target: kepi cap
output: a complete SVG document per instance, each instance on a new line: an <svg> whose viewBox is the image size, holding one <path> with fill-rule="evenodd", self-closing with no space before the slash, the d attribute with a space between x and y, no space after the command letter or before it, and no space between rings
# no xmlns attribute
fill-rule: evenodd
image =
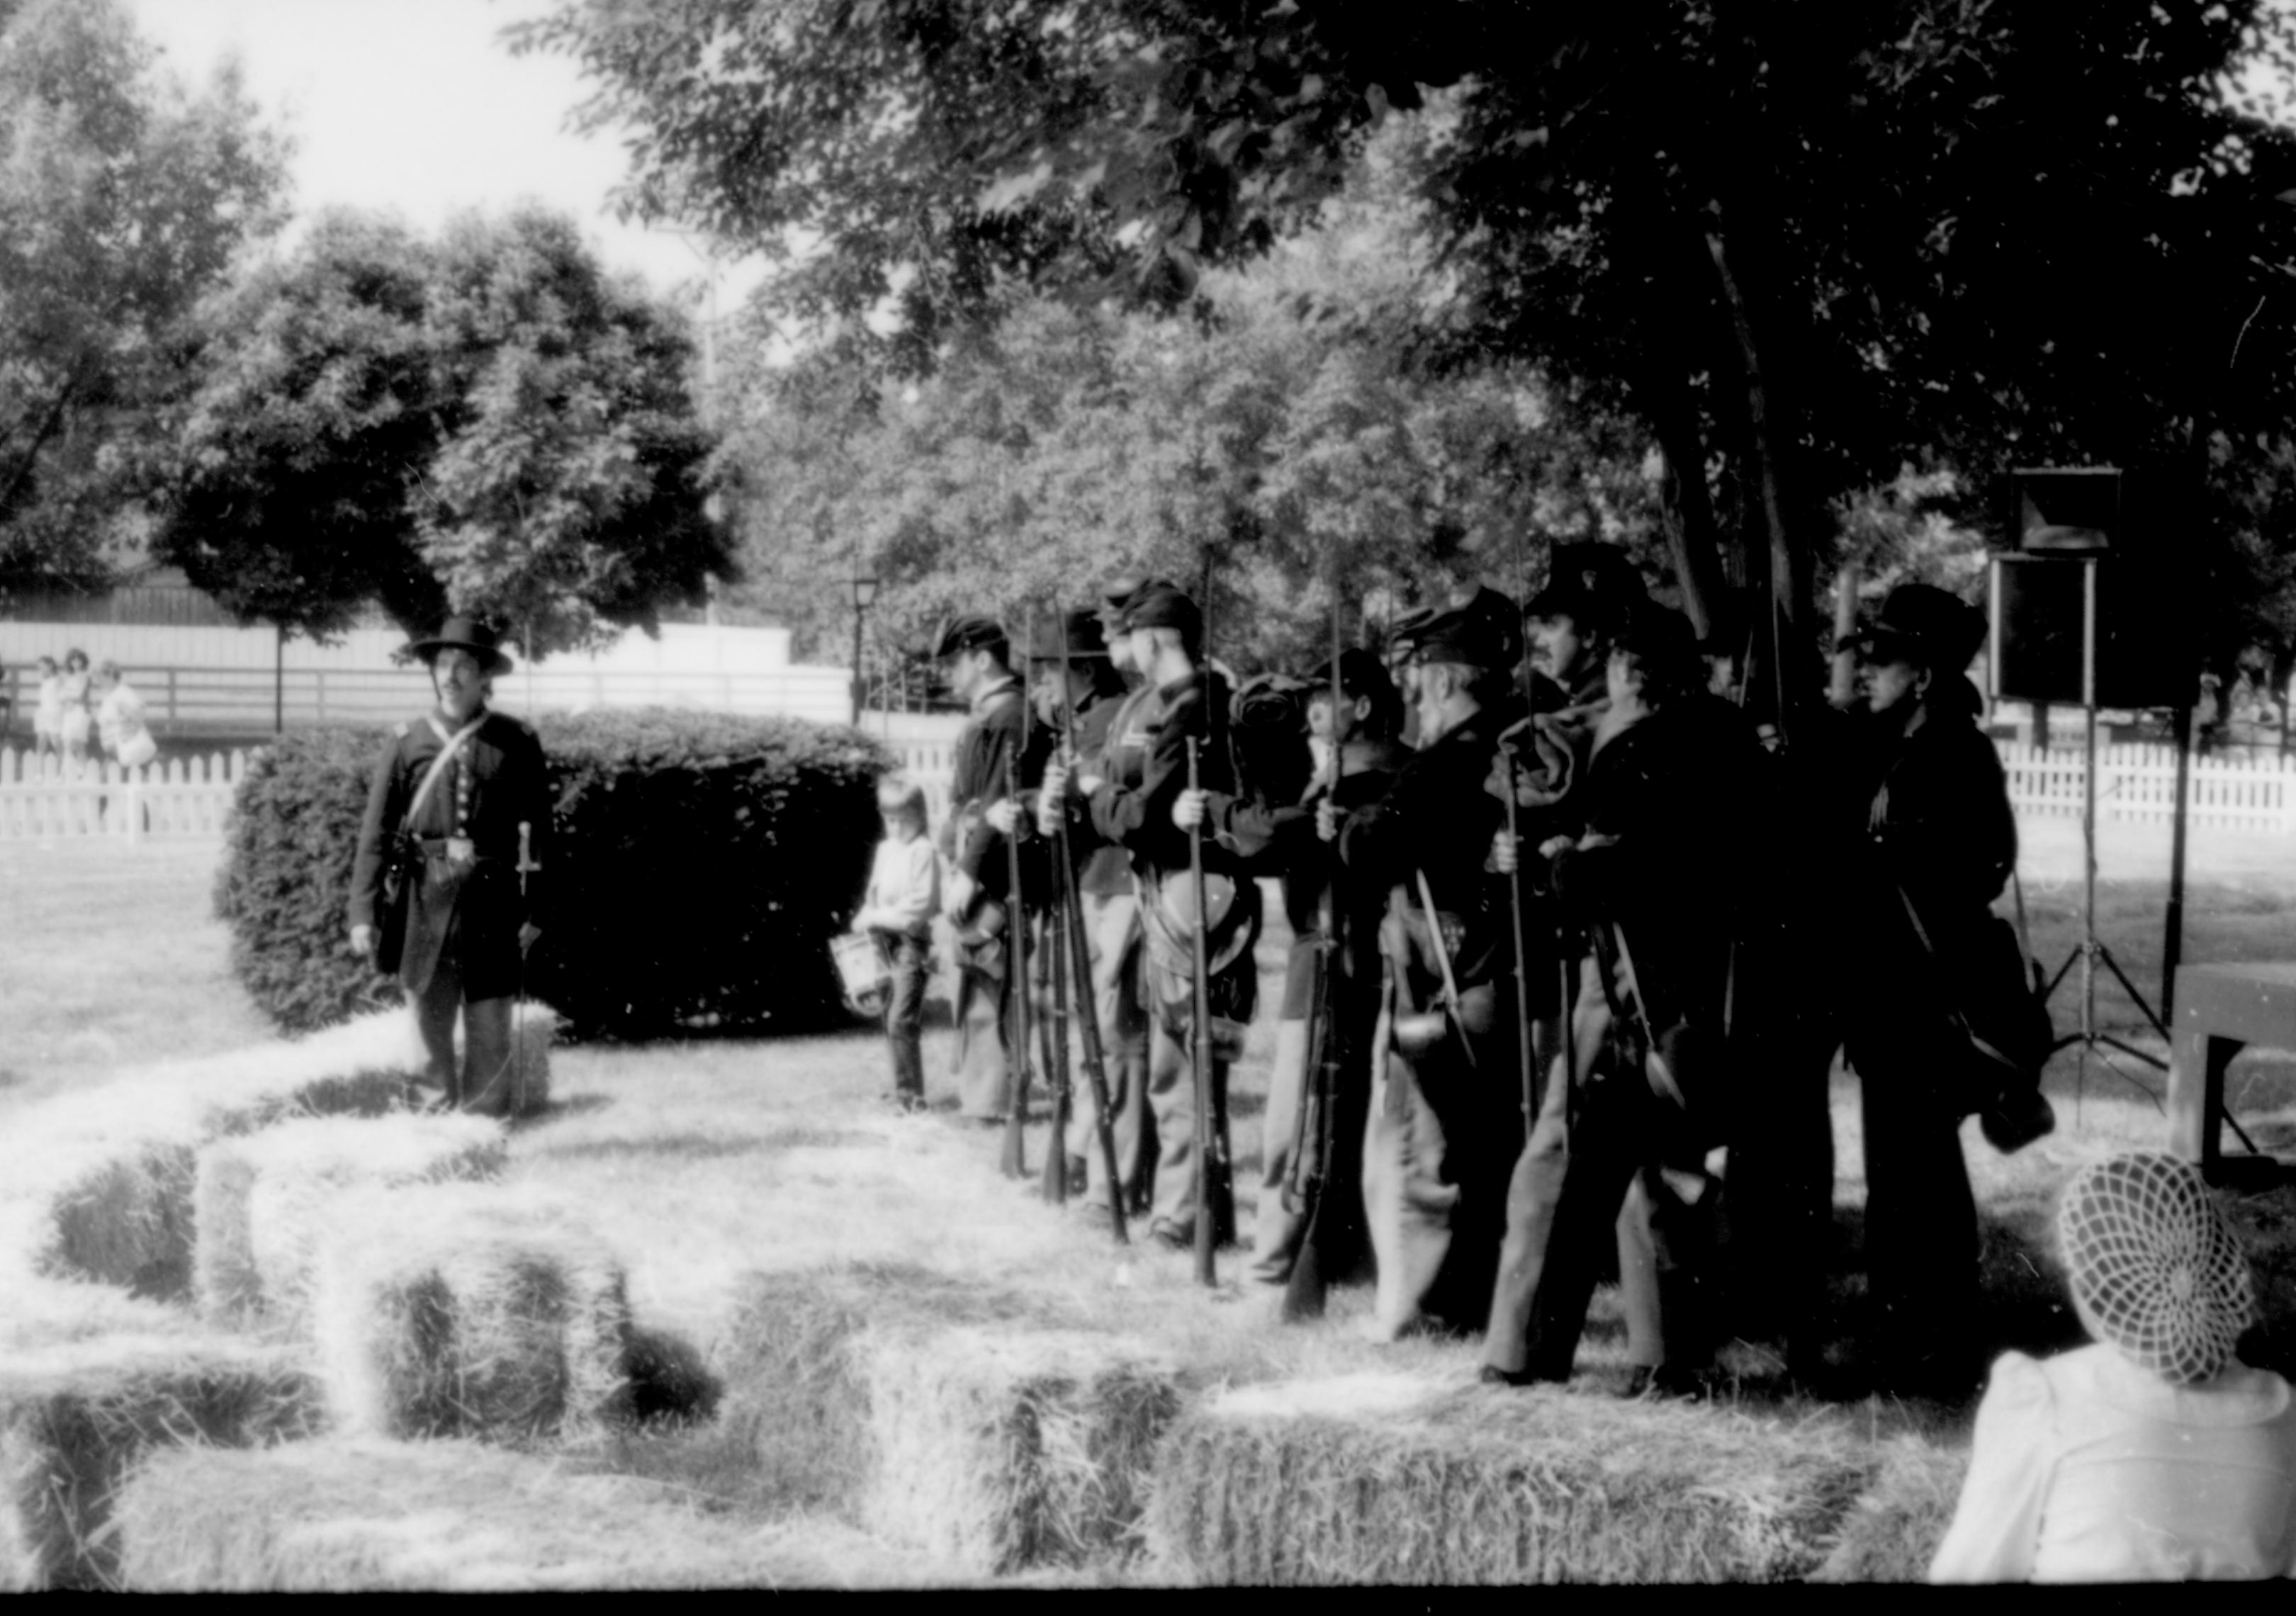
<svg viewBox="0 0 2296 1616"><path fill-rule="evenodd" d="M1066 656L1072 660L1109 656L1099 613L1089 609L1072 611L1057 619L1039 621L1033 625L1033 636L1024 653L1033 660L1058 660L1063 654L1063 640Z"/></svg>

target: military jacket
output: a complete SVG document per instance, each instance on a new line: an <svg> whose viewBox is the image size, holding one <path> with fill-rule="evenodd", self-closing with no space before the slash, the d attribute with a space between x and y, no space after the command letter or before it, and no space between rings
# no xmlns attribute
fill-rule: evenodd
<svg viewBox="0 0 2296 1616"><path fill-rule="evenodd" d="M504 997L517 990L521 962L516 936L524 923L543 926L553 826L545 755L533 728L516 718L490 710L449 763L409 827L418 857L409 880L405 943L398 961L381 960L414 993L424 992L443 957L459 972L467 1000ZM377 758L355 859L349 907L352 924L378 925L384 874L391 846L426 774L457 727L438 714L397 726ZM518 865L520 824L529 825L530 871L522 890Z"/></svg>
<svg viewBox="0 0 2296 1616"><path fill-rule="evenodd" d="M1022 696L1017 681L1007 679L979 695L955 747L950 792L950 812L940 831L940 850L952 867L977 882L985 896L1002 900L1010 884L1004 836L986 822L984 809L1007 794L1007 765L1020 759L1024 723Z"/></svg>
<svg viewBox="0 0 2296 1616"><path fill-rule="evenodd" d="M1456 928L1453 968L1462 988L1492 980L1513 964L1505 880L1488 867L1492 840L1505 824L1503 802L1487 788L1496 754L1499 715L1480 710L1414 754L1400 767L1385 796L1349 816L1337 846L1349 887L1402 893L1404 906L1416 913L1422 904L1415 874L1423 871L1438 912L1451 917Z"/></svg>

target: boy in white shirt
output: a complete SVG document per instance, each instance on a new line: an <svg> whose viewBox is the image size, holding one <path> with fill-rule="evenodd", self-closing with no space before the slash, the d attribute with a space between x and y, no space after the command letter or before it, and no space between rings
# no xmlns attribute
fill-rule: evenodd
<svg viewBox="0 0 2296 1616"><path fill-rule="evenodd" d="M938 857L928 835L926 800L920 785L890 778L879 783L878 800L886 834L878 846L865 897L851 920L852 930L873 934L890 972L886 1021L895 1086L888 1099L902 1112L920 1111L925 1106L921 1050L922 1006L931 964L932 917L940 906Z"/></svg>

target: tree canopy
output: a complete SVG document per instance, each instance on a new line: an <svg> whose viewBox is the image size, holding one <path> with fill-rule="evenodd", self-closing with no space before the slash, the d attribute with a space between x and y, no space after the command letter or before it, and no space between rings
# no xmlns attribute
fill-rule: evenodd
<svg viewBox="0 0 2296 1616"><path fill-rule="evenodd" d="M157 551L239 615L320 636L345 628L364 603L378 600L409 630L432 626L448 608L492 619L520 637L531 656L607 637L624 625L652 626L663 604L701 601L709 575L732 572L726 541L704 513L700 472L711 446L689 398L692 345L677 317L605 276L565 219L530 210L497 221L463 219L433 245L389 224L343 213L321 217L292 258L261 270L203 310L196 383L172 416L173 462L158 498Z"/></svg>
<svg viewBox="0 0 2296 1616"><path fill-rule="evenodd" d="M2283 354L2296 340L2296 297L2265 298L2296 252L2296 215L2268 201L2296 180L2290 134L2227 82L2251 62L2287 72L2296 22L2267 0L2181 6L2110 0L2074 8L1961 0L1866 0L1825 7L1717 7L1698 0L1634 0L1578 9L1448 0L1416 6L1194 0L568 0L514 37L575 56L600 86L587 116L632 129L630 206L781 254L788 267L765 295L787 321L848 339L891 311L888 357L914 371L949 354L950 330L1000 313L1014 284L1168 302L1197 289L1203 267L1262 252L1335 191L1369 131L1438 87L1456 97L1456 121L1428 142L1419 177L1468 308L1448 334L1463 353L1533 358L1639 415L1665 448L1668 529L1693 614L1726 575L1775 585L1784 656L1813 638L1814 572L1834 542L1838 504L1901 470L1951 462L1976 490L2004 463L2105 459L2187 476L2195 504L2203 437L2238 447L2285 414L2288 365L2226 365L2235 332ZM2175 536L2222 560L2222 534Z"/></svg>
<svg viewBox="0 0 2296 1616"><path fill-rule="evenodd" d="M264 128L228 70L195 95L153 70L152 55L112 0L0 0L0 590L37 578L93 585L107 573L105 545L120 506L120 477L145 441L176 331L200 298L221 283L242 250L283 221L283 143Z"/></svg>
<svg viewBox="0 0 2296 1616"><path fill-rule="evenodd" d="M851 622L844 579L865 570L886 586L869 619L885 636L914 645L948 612L988 611L1017 628L1027 603L1073 603L1093 581L1118 570L1165 574L1205 587L1216 649L1253 661L1315 655L1327 634L1332 566L1340 565L1344 607L1372 634L1384 617L1480 576L1526 587L1554 537L1608 537L1648 551L1657 543L1652 487L1638 432L1582 409L1524 364L1449 368L1428 365L1411 309L1433 297L1412 213L1368 183L1330 207L1323 221L1242 271L1209 271L1194 317L1177 320L1042 298L1021 299L997 325L955 338L938 371L914 381L877 378L832 349L765 381L724 453L751 576L740 598L793 620L811 650L836 653Z"/></svg>

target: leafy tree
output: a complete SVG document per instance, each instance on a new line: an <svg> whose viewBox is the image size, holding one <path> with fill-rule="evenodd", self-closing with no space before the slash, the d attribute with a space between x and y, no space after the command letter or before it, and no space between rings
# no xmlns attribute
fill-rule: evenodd
<svg viewBox="0 0 2296 1616"><path fill-rule="evenodd" d="M439 403L425 319L429 265L423 246L392 224L340 212L316 220L293 263L263 267L207 312L210 338L175 424L176 465L163 500L158 550L234 615L322 639L349 627L368 601L379 600L410 627L438 620L446 594L414 547L411 513L439 432Z"/></svg>
<svg viewBox="0 0 2296 1616"><path fill-rule="evenodd" d="M694 414L688 387L694 355L684 326L666 310L607 277L564 217L525 210L496 225L468 219L448 232L431 277L427 331L444 396L440 439L413 503L421 552L456 609L490 617L518 631L530 654L608 641L625 626L655 627L661 602L701 603L710 574L733 571L728 543L705 513L699 473L712 444Z"/></svg>
<svg viewBox="0 0 2296 1616"><path fill-rule="evenodd" d="M321 636L347 626L364 603L379 600L410 631L432 626L449 607L495 619L521 636L530 656L609 637L620 625L652 626L664 602L701 600L708 574L732 570L725 538L705 517L698 472L710 447L686 393L692 349L676 318L603 276L565 220L524 212L498 224L465 220L433 247L387 224L345 214L321 218L293 260L262 270L206 311L196 386L177 413L155 548L237 613Z"/></svg>
<svg viewBox="0 0 2296 1616"><path fill-rule="evenodd" d="M2286 366L2252 366L2231 387L2221 361L2275 265L2296 256L2292 225L2253 205L2292 178L2296 142L2222 86L2253 59L2288 70L2296 21L2264 0L2199 6L2109 0L2073 9L1963 0L1871 0L1828 7L1716 7L1693 0L1540 8L1467 0L1404 8L1350 3L1013 0L568 0L514 34L522 47L570 52L601 85L587 116L635 129L630 206L784 252L791 267L767 295L800 328L841 330L890 307L899 363L931 360L952 325L999 315L1008 283L1102 291L1112 259L1152 301L1195 289L1201 267L1262 252L1339 187L1363 135L1431 85L1456 91L1456 124L1429 144L1422 173L1472 314L1454 335L1474 352L1534 358L1644 422L1664 448L1667 533L1693 612L1728 574L1773 587L1787 657L1804 654L1838 504L1915 465L1956 465L1973 489L2008 461L2107 460L2197 472L2212 422L2234 443L2285 413ZM2286 309L2271 308L2252 340L2296 344Z"/></svg>
<svg viewBox="0 0 2296 1616"><path fill-rule="evenodd" d="M1423 257L1395 199L1371 194L1245 270L1207 275L1199 318L1183 321L1025 299L995 328L956 339L937 374L914 382L872 383L840 355L816 356L779 380L726 451L751 549L750 601L780 607L819 653L839 654L851 618L841 580L864 567L888 583L869 620L890 637L914 644L951 611L1022 611L1025 601L1076 603L1093 580L1117 568L1160 572L1199 587L1210 566L1213 637L1221 652L1250 661L1304 657L1323 644L1335 551L1349 608L1373 618L1474 578L1526 588L1554 537L1654 537L1640 440L1584 418L1526 366L1439 369L1424 363L1406 306L1424 298Z"/></svg>
<svg viewBox="0 0 2296 1616"><path fill-rule="evenodd" d="M0 589L37 577L89 585L101 581L126 482L144 447L174 331L201 296L220 283L237 253L281 223L284 152L225 70L197 97L152 70L152 54L112 0L0 0Z"/></svg>

